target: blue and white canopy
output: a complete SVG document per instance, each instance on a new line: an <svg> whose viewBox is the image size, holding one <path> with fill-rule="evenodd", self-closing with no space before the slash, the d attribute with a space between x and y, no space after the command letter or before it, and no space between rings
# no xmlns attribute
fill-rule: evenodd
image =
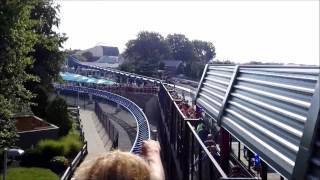
<svg viewBox="0 0 320 180"><path fill-rule="evenodd" d="M116 83L110 80L102 79L98 79L90 77L83 76L78 74L76 74L65 72L60 72L60 76L62 77L64 81L70 81L83 83L87 83L102 84L111 85Z"/></svg>

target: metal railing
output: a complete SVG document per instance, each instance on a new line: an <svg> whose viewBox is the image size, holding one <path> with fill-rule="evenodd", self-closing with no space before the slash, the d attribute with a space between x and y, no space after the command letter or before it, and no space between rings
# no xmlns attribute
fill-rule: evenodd
<svg viewBox="0 0 320 180"><path fill-rule="evenodd" d="M195 128L202 121L199 119L191 119L186 117L181 111L176 103L176 99L172 98L169 92L170 87L166 87L165 85L161 84L158 96L161 107L162 122L159 122L158 126L159 132L159 139L162 147L167 147L162 149L162 156L166 173L168 179L175 177L176 179L191 180L222 179L257 179L249 175L245 177L229 177L227 173L224 172L220 165L219 156L210 152L195 130Z"/></svg>
<svg viewBox="0 0 320 180"><path fill-rule="evenodd" d="M101 107L96 101L95 103L95 112L98 118L104 129L107 133L109 138L112 142L112 147L110 148L116 149L118 146L119 133L117 129L115 127L113 123L108 116L107 113L104 112Z"/></svg>
<svg viewBox="0 0 320 180"><path fill-rule="evenodd" d="M88 152L87 147L87 142L85 142L79 153L77 155L73 160L66 170L65 171L61 178L59 179L62 180L67 180L71 179L71 178L73 175L75 170L79 165L84 158Z"/></svg>

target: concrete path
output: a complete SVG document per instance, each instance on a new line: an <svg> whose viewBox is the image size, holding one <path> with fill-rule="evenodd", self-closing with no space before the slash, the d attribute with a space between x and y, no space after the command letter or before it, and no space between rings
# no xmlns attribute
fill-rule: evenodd
<svg viewBox="0 0 320 180"><path fill-rule="evenodd" d="M102 153L108 152L111 148L112 144L106 132L99 121L94 111L94 104L89 104L80 97L80 101L77 103L76 97L60 95L65 99L69 105L79 105L81 109L80 110L80 117L82 121L85 133L85 137L88 142L88 155L86 159L94 157ZM100 103L102 109L105 113L109 114L114 125L117 130L118 130L119 134L118 148L123 151L128 151L130 150L135 139L136 133L136 123L134 118L128 111L122 110L119 112L115 113L116 107L109 104L104 103Z"/></svg>
<svg viewBox="0 0 320 180"><path fill-rule="evenodd" d="M82 122L85 138L87 140L88 144L88 155L86 156L86 160L94 158L100 155L109 151L111 147L112 144L108 136L104 131L99 122L96 115L95 115L94 111L90 110L86 110L80 109L80 117Z"/></svg>

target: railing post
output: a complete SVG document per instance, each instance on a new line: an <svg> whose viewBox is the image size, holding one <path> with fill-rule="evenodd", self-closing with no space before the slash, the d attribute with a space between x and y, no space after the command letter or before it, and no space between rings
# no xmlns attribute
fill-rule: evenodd
<svg viewBox="0 0 320 180"><path fill-rule="evenodd" d="M230 149L230 142L229 144L230 139L230 135L228 131L223 128L221 128L220 131L220 163L221 167L225 173L229 174L229 167Z"/></svg>
<svg viewBox="0 0 320 180"><path fill-rule="evenodd" d="M262 179L263 180L267 180L268 172L268 165L263 161L261 161L261 172L260 176Z"/></svg>

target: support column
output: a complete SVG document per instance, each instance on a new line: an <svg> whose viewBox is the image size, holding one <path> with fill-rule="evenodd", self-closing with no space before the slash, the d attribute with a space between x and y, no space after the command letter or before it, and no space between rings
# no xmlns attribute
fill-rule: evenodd
<svg viewBox="0 0 320 180"><path fill-rule="evenodd" d="M220 157L220 164L225 173L228 174L229 172L230 167L229 166L230 152L231 146L230 148L230 143L229 143L231 139L230 136L229 132L223 128L221 128L220 131Z"/></svg>
<svg viewBox="0 0 320 180"><path fill-rule="evenodd" d="M261 172L260 176L262 179L263 180L267 180L268 172L268 166L265 162L261 160Z"/></svg>

